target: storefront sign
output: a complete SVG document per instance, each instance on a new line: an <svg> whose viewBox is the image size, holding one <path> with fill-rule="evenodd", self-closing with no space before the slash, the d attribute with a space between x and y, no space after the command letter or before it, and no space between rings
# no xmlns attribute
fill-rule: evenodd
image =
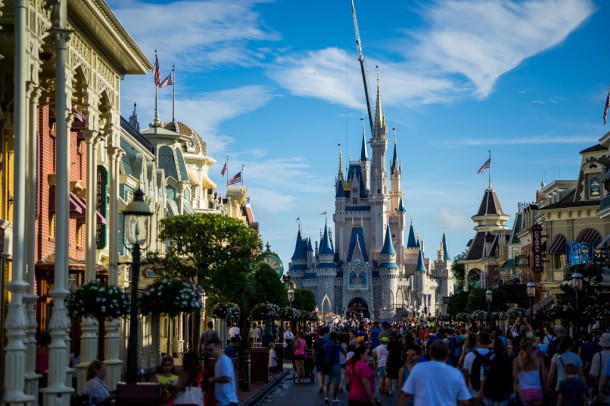
<svg viewBox="0 0 610 406"><path fill-rule="evenodd" d="M107 192L108 186L108 173L105 167L101 166L97 166L97 174L96 178L97 182L96 193L96 208L98 213L105 218L107 218L107 206L108 196ZM96 214L96 243L97 249L102 249L106 247L107 231L107 225L102 223Z"/></svg>
<svg viewBox="0 0 610 406"><path fill-rule="evenodd" d="M542 273L543 271L542 244L541 240L542 238L542 226L538 224L534 224L531 228L532 238L532 271L535 273Z"/></svg>

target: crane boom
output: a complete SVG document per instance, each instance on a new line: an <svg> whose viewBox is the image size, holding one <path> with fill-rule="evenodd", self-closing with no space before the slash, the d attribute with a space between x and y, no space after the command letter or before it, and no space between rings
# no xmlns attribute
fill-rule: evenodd
<svg viewBox="0 0 610 406"><path fill-rule="evenodd" d="M358 55L358 59L360 63L361 72L364 85L365 95L370 127L372 136L373 130L373 119L370 101L365 69L364 60L359 32L358 27L357 18L355 9L354 0L351 0L353 21L355 33L356 40L356 44Z"/></svg>

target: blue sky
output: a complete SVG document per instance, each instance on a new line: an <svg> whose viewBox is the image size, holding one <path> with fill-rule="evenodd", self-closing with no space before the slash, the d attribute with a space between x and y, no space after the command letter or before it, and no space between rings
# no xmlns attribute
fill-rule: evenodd
<svg viewBox="0 0 610 406"><path fill-rule="evenodd" d="M602 0L450 1L355 0L371 94L375 91L376 65L380 71L382 100L389 128L396 127L399 158L402 162L405 209L427 246L427 256L433 256L441 238L444 219L450 255L461 253L474 233L471 217L477 210L488 182L487 174L477 176L477 171L492 152L492 181L505 212L513 218L518 202L533 201L541 180L576 179L582 150L594 144L608 130L601 118L610 80L609 32L610 6ZM157 49L163 79L176 64L176 119L192 126L208 144L208 155L217 160L210 173L223 195L225 182L219 172L228 155L231 176L245 164L244 176L263 241L269 240L287 267L294 248L298 216L302 220L303 234L317 240L325 218L320 213L334 210L334 182L338 169L338 143L342 145L344 160L358 158L366 105L357 57L350 0L225 0L211 1L109 0L110 8L152 61ZM121 112L128 117L136 101L142 129L153 119L154 86L150 72L147 76L128 76L122 83ZM159 90L161 120L171 121L171 89Z"/></svg>

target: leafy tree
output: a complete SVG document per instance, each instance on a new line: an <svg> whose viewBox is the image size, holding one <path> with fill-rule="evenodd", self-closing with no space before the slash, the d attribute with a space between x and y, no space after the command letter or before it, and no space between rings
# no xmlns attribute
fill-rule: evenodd
<svg viewBox="0 0 610 406"><path fill-rule="evenodd" d="M449 302L447 308L447 313L453 317L454 317L459 313L464 312L466 308L469 292L461 291L455 293L450 297Z"/></svg>
<svg viewBox="0 0 610 406"><path fill-rule="evenodd" d="M455 279L456 279L458 286L458 290L462 292L464 285L464 280L465 266L458 262L464 259L467 254L467 249L461 253L455 256L452 263L451 270Z"/></svg>
<svg viewBox="0 0 610 406"><path fill-rule="evenodd" d="M316 301L314 293L306 289L302 289L296 288L295 291L295 296L293 304L293 307L299 310L303 310L307 312L313 312L316 306Z"/></svg>
<svg viewBox="0 0 610 406"><path fill-rule="evenodd" d="M161 220L159 238L167 242L167 251L164 257L156 253L148 255L148 262L153 264L153 269L162 276L181 277L196 281L205 289L211 304L222 301L242 303L243 295L249 292L248 277L257 256L260 252L261 242L256 231L246 226L242 221L218 214L207 214L196 213L169 217Z"/></svg>
<svg viewBox="0 0 610 406"><path fill-rule="evenodd" d="M285 286L277 276L277 272L266 263L258 262L253 266L254 270L250 276L253 281L250 301L255 304L258 303L269 302L282 307L287 305L287 296Z"/></svg>

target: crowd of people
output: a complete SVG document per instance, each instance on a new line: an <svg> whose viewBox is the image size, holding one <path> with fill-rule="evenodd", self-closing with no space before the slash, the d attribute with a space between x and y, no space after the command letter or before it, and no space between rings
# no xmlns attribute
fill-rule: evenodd
<svg viewBox="0 0 610 406"><path fill-rule="evenodd" d="M300 328L295 337L288 327L278 333L286 342L287 357L294 356L295 380L297 384L304 382L306 374L305 362L309 352L317 384L317 390L326 403L339 403L342 393L347 392L348 404L354 406L375 405L387 402L400 405L483 405L492 406L525 405L609 405L608 381L610 377L610 333L602 331L598 325L591 326L588 332L584 328L570 336L562 325L546 326L538 332L526 318L519 318L504 329L495 326L484 327L473 324L440 324L414 319L399 323L364 321L341 321L320 326L315 334L305 334ZM295 340L288 345L288 339Z"/></svg>

